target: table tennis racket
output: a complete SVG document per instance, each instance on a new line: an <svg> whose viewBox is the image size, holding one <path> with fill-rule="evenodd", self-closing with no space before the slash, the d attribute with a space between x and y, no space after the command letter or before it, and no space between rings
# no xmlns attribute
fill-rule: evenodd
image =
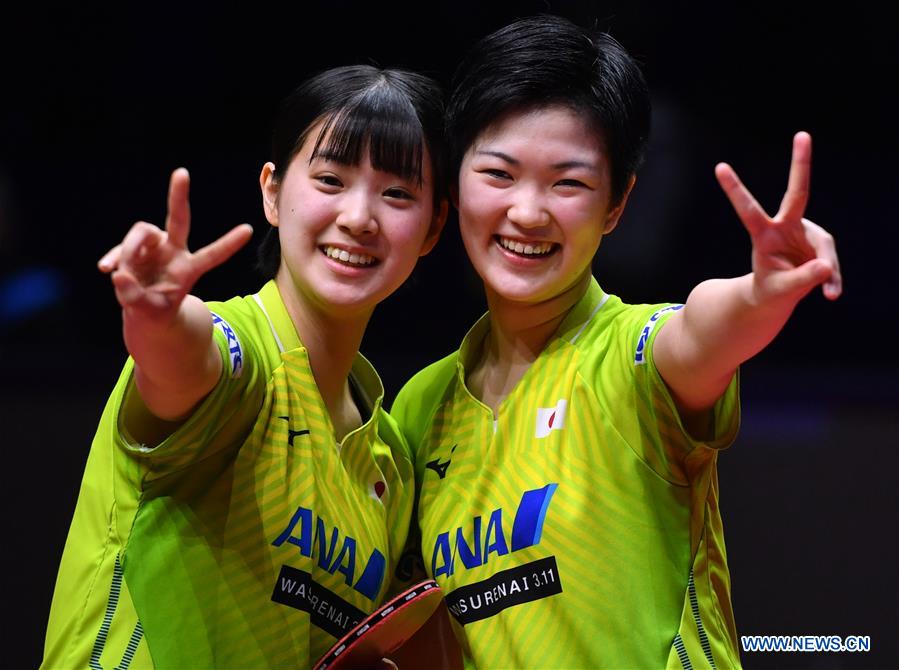
<svg viewBox="0 0 899 670"><path fill-rule="evenodd" d="M339 640L314 666L312 670L367 670L378 666L382 658L388 658L421 629L440 608L445 608L442 591L435 580L427 580L413 586L390 600L364 619Z"/></svg>

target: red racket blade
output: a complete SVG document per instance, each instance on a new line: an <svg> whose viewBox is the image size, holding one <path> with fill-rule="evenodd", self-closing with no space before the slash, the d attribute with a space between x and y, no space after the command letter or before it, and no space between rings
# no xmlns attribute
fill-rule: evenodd
<svg viewBox="0 0 899 670"><path fill-rule="evenodd" d="M312 670L366 670L376 665L382 658L387 657L410 638L426 623L442 602L442 592L435 580L428 580L413 586L387 602L359 623L337 642L314 666Z"/></svg>

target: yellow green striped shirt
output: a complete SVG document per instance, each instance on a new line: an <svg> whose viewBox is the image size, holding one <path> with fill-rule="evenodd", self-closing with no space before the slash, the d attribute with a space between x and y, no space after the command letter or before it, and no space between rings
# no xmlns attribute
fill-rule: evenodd
<svg viewBox="0 0 899 670"><path fill-rule="evenodd" d="M124 396L134 392L131 361L127 364L105 410L91 448L74 517L58 575L45 644L44 668L301 668L308 667L361 618L384 600L391 572L405 542L412 506L413 471L408 449L394 423L381 409L383 386L368 362L359 355L350 375L372 418L338 443L302 345L273 281L255 295L209 304L224 365L222 380L182 426L154 449L145 448L129 436L120 414Z"/></svg>
<svg viewBox="0 0 899 670"><path fill-rule="evenodd" d="M716 462L718 451L733 441L740 421L736 378L714 408L714 438L703 443L689 437L651 356L654 338L677 305L628 305L602 291L595 280L542 353L499 408L497 416L470 394L463 380L477 359L489 326L486 316L473 327L457 352L420 372L401 391L391 411L413 448L418 489L418 520L425 570L442 585L469 668L731 668L739 666L717 489Z"/></svg>

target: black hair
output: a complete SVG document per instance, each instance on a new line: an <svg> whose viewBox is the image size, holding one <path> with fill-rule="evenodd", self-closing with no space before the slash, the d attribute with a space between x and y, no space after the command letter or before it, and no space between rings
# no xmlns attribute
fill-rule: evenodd
<svg viewBox="0 0 899 670"><path fill-rule="evenodd" d="M583 115L601 135L609 153L612 204L617 204L625 194L629 180L642 163L649 134L651 109L648 88L639 66L623 47L607 33L585 29L560 16L538 15L516 21L483 38L471 48L454 73L447 113L447 133L451 174L455 183L465 153L481 132L508 114L561 105Z"/></svg>
<svg viewBox="0 0 899 670"><path fill-rule="evenodd" d="M315 141L312 156L327 155L331 160L350 165L357 165L368 148L371 167L410 179L422 180L425 145L431 160L435 207L447 196L444 162L443 119L444 110L442 91L436 82L422 74L396 69L380 69L366 64L328 69L308 79L283 100L275 120L272 143L272 159L275 165L275 179L283 176L292 160L302 149L313 126L322 119L324 124ZM258 249L258 267L267 278L275 277L280 264L280 243L277 229L269 228Z"/></svg>

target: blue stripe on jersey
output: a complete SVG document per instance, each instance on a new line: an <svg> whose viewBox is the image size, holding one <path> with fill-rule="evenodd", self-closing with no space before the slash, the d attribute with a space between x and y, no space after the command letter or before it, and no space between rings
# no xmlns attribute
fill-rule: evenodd
<svg viewBox="0 0 899 670"><path fill-rule="evenodd" d="M512 537L512 551L535 545L541 541L542 530L547 509L558 484L552 483L542 488L525 492L520 502L513 526Z"/></svg>
<svg viewBox="0 0 899 670"><path fill-rule="evenodd" d="M386 557L375 547L362 575L353 587L374 602L380 590L386 571Z"/></svg>

